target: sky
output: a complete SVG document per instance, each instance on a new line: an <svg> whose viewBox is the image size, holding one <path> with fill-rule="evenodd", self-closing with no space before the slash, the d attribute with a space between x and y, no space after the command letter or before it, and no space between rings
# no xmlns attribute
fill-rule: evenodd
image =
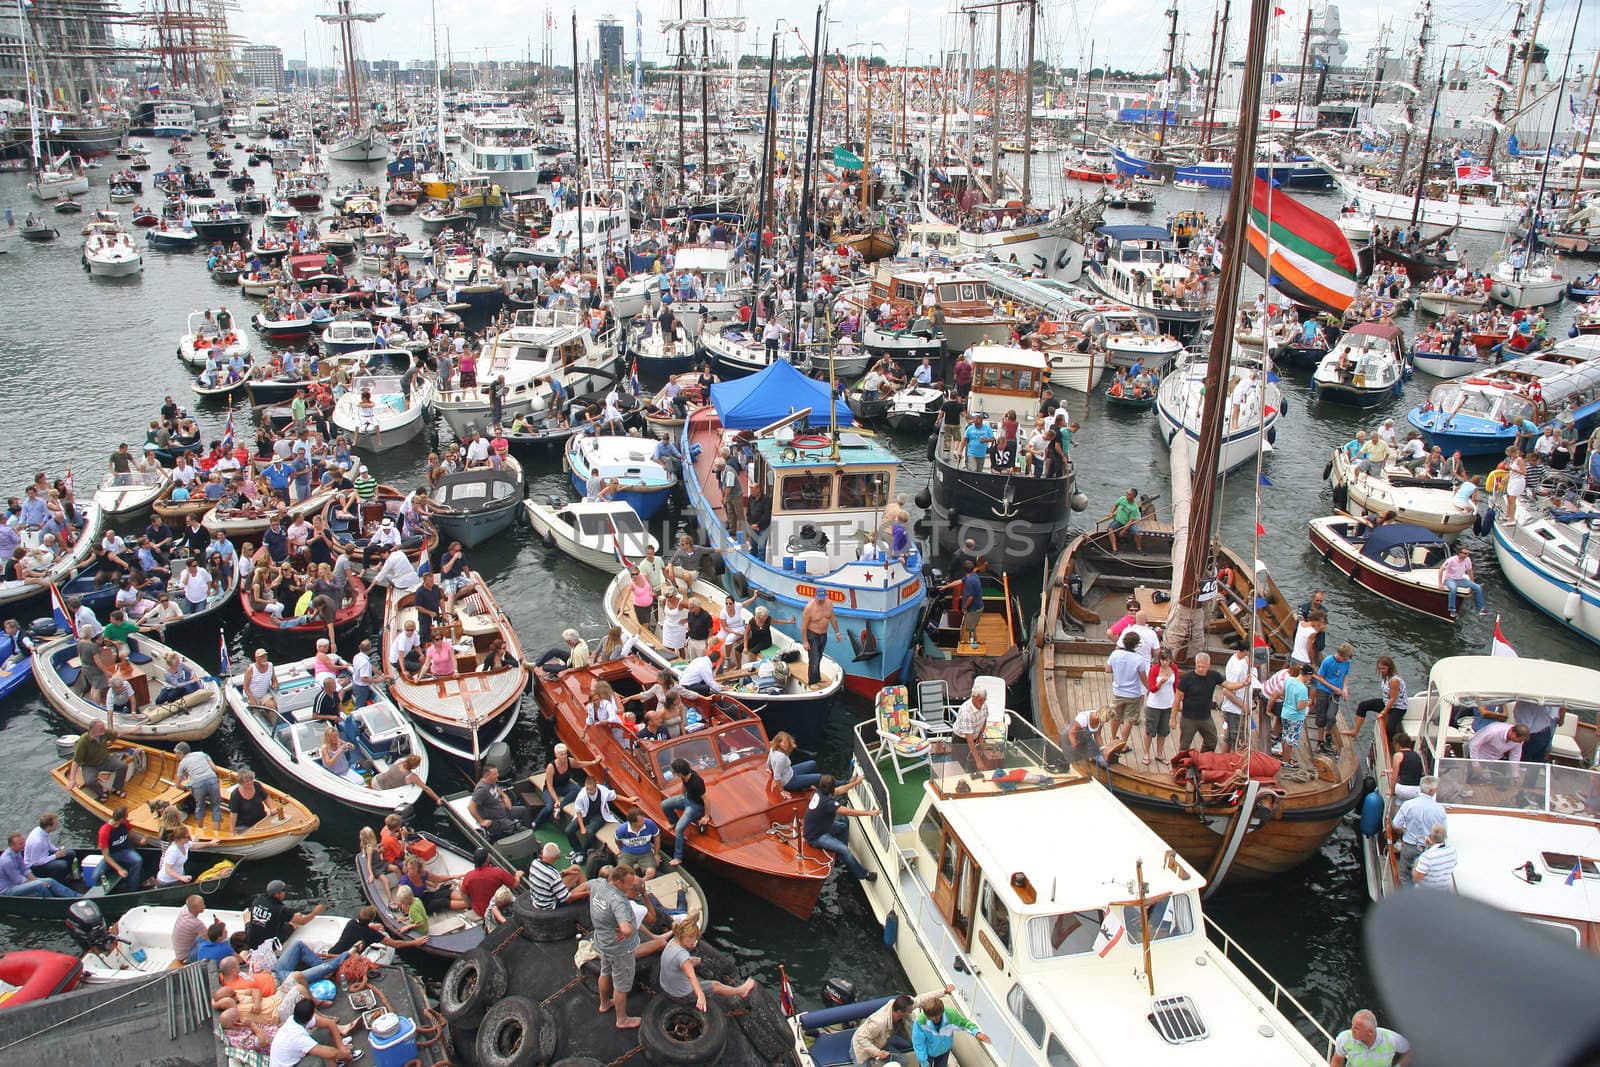
<svg viewBox="0 0 1600 1067"><path fill-rule="evenodd" d="M1162 4L1146 0L1086 0L1064 3L1040 3L1035 56L1060 66L1087 65L1092 46L1095 64L1127 70L1161 72L1169 24ZM573 8L516 0L438 0L438 51L457 60L518 60L530 51L537 58L549 38L556 63L570 59ZM913 63L937 62L941 52L966 48L969 18L920 3L833 0L828 11L831 50L851 55L880 54L898 62L908 54ZM330 0L250 0L229 15L231 31L255 44L279 44L288 59L309 58L312 66L332 66L338 61L334 36L315 16L332 8ZM809 47L817 9L815 3L798 0L711 0L713 17L745 16L748 29L736 39L726 34L722 47L765 53L775 27L780 31L780 52L792 56ZM1434 38L1438 45L1467 44L1463 59L1470 70L1485 55L1504 57L1504 40L1515 19L1515 3L1504 0L1434 0ZM361 54L368 59L425 60L433 54L430 6L426 0L355 0L356 10L384 11L381 21L360 30ZM1385 0L1348 0L1338 5L1352 63L1362 61L1387 25L1390 37L1414 48L1416 5ZM1557 74L1579 2L1589 5L1577 36L1573 72L1590 70L1600 38L1600 0L1548 0L1539 38L1551 50ZM1216 0L1187 0L1179 5L1179 56L1200 67L1206 61ZM669 62L676 35L661 32L660 20L677 12L678 0L641 0L644 57L658 63ZM594 55L597 21L608 15L625 23L628 60L634 53L634 7L612 0L584 5L579 16L579 50ZM1275 20L1281 65L1298 65L1306 0L1275 0L1286 12ZM1002 54L1006 66L1020 66L1026 22L1019 8L1004 8ZM1243 48L1247 0L1234 0L1229 52L1236 58ZM994 46L993 14L985 10L978 19L978 51L992 58Z"/></svg>

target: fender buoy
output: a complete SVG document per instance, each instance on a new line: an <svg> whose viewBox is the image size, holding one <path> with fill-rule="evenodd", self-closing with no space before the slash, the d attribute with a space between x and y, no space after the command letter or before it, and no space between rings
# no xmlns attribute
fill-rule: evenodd
<svg viewBox="0 0 1600 1067"><path fill-rule="evenodd" d="M1322 475L1323 480L1329 479L1333 468L1333 462L1331 458L1325 465Z"/></svg>

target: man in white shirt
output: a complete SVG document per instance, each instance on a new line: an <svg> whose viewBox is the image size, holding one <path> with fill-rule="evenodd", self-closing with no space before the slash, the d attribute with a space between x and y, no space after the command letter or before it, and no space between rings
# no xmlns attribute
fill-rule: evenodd
<svg viewBox="0 0 1600 1067"><path fill-rule="evenodd" d="M421 642L414 618L406 620L403 630L390 641L388 652L388 666L390 675L398 675L402 667L415 673L421 666Z"/></svg>
<svg viewBox="0 0 1600 1067"><path fill-rule="evenodd" d="M1259 684L1249 650L1237 648L1225 666L1224 681L1221 691L1221 707L1225 715L1226 732L1221 752L1231 752L1236 748L1243 733L1245 723L1249 721L1253 698L1253 689Z"/></svg>
<svg viewBox="0 0 1600 1067"><path fill-rule="evenodd" d="M468 468L488 466L489 462L490 447L488 441L482 435L475 433L470 436L465 455Z"/></svg>
<svg viewBox="0 0 1600 1067"><path fill-rule="evenodd" d="M335 1025L329 1026L330 1021L326 1016L318 1017L314 1000L302 999L295 1002L291 1019L281 1025L273 1038L270 1049L269 1067L296 1067L308 1056L338 1064L354 1063L357 1053L343 1043L343 1036ZM314 1022L330 1030L334 1041L332 1045L320 1044L309 1034L308 1026Z"/></svg>
<svg viewBox="0 0 1600 1067"><path fill-rule="evenodd" d="M371 655L373 647L370 639L363 639L356 654L351 660L351 690L354 707L360 708L372 703L372 686L375 674Z"/></svg>
<svg viewBox="0 0 1600 1067"><path fill-rule="evenodd" d="M413 590L419 585L421 580L414 565L405 551L398 547L391 547L382 566L374 577L373 584L385 586L398 593Z"/></svg>
<svg viewBox="0 0 1600 1067"><path fill-rule="evenodd" d="M717 680L715 663L709 654L699 656L689 661L679 678L680 687L708 696L721 692L723 688Z"/></svg>
<svg viewBox="0 0 1600 1067"><path fill-rule="evenodd" d="M74 597L68 601L68 607L73 611L73 624L80 638L87 639L92 639L98 636L103 627L90 607L82 602L80 598Z"/></svg>
<svg viewBox="0 0 1600 1067"><path fill-rule="evenodd" d="M191 557L181 577L183 596L182 608L185 614L194 614L204 609L215 586L209 571L199 568L195 560Z"/></svg>
<svg viewBox="0 0 1600 1067"><path fill-rule="evenodd" d="M1149 616L1144 610L1136 611L1134 624L1125 629L1124 634L1131 632L1139 636L1139 645L1135 650L1142 658L1147 672L1161 646L1160 637L1149 624Z"/></svg>

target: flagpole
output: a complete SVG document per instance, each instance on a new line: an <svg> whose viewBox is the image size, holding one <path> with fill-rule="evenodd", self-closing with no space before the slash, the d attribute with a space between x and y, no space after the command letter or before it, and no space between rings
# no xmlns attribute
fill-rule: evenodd
<svg viewBox="0 0 1600 1067"><path fill-rule="evenodd" d="M1151 954L1152 933L1149 927L1149 918L1147 894L1147 888L1142 871L1142 859L1137 859L1136 864L1136 878L1139 894L1140 923L1144 970L1147 982L1147 991L1150 996L1155 996L1154 989Z"/></svg>

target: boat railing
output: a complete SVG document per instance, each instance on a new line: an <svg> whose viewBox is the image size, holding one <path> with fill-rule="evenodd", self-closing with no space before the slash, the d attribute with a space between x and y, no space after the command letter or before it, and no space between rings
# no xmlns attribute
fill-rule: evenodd
<svg viewBox="0 0 1600 1067"><path fill-rule="evenodd" d="M1583 768L1540 763L1515 763L1444 757L1436 761L1434 772L1439 780L1436 798L1440 804L1479 808L1491 808L1577 819L1600 820L1600 773Z"/></svg>
<svg viewBox="0 0 1600 1067"><path fill-rule="evenodd" d="M1220 947L1224 958L1238 966L1242 973L1263 993L1269 996L1274 1009L1287 1017L1307 1040L1320 1044L1322 1052L1331 1058L1334 1048L1334 1038L1309 1009L1285 987L1258 961L1212 919L1208 914L1205 921L1212 938Z"/></svg>
<svg viewBox="0 0 1600 1067"><path fill-rule="evenodd" d="M880 814L866 820L870 832L885 855L896 854L889 792L878 763L872 756L872 746L866 732L874 726L873 721L858 723L852 741L853 752L857 766Z"/></svg>

